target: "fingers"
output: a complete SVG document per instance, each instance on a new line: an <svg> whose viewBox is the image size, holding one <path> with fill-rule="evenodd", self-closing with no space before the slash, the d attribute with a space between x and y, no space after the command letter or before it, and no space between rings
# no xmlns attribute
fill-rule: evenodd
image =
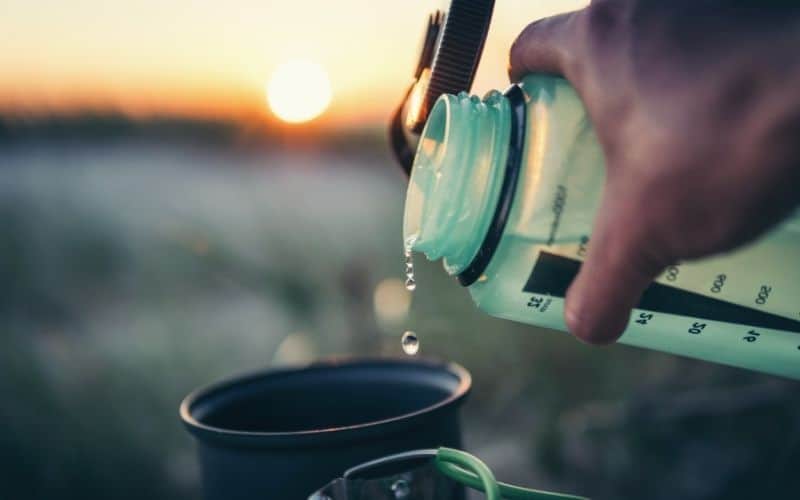
<svg viewBox="0 0 800 500"><path fill-rule="evenodd" d="M510 52L509 69L510 81L515 82L530 73L548 73L566 76L570 59L574 55L575 41L577 34L578 18L582 11L577 11L547 18L532 23L525 28L512 45Z"/></svg>
<svg viewBox="0 0 800 500"><path fill-rule="evenodd" d="M587 258L567 294L565 309L565 320L571 333L586 342L596 344L610 343L617 339L626 327L629 320L631 309L636 306L644 290L668 263L649 250L647 224L636 204L607 191L591 239Z"/></svg>

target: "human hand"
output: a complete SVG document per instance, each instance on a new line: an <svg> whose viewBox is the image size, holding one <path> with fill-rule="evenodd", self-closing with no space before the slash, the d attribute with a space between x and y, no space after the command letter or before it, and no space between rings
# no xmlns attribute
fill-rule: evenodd
<svg viewBox="0 0 800 500"><path fill-rule="evenodd" d="M793 211L800 199L800 9L775 6L757 7L738 2L707 1L610 0L593 2L588 8L529 24L511 48L509 73L513 82L530 73L551 73L567 77L583 100L605 154L607 173L602 204L596 218L587 257L566 298L565 317L570 332L590 343L609 343L619 338L644 290L667 265L730 250L755 238Z"/></svg>

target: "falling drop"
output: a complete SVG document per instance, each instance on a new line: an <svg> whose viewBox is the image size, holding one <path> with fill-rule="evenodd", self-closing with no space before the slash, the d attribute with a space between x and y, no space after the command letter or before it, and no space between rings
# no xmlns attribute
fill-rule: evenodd
<svg viewBox="0 0 800 500"><path fill-rule="evenodd" d="M407 355L412 356L417 354L419 350L419 340L415 332L411 331L406 331L402 336L401 343L403 350Z"/></svg>
<svg viewBox="0 0 800 500"><path fill-rule="evenodd" d="M413 257L412 250L417 237L410 237L405 240L404 249L405 279L405 288L409 291L414 291L416 288L416 282L414 274ZM403 350L407 355L411 356L416 355L419 350L419 341L416 334L412 331L407 331L402 335L401 342Z"/></svg>
<svg viewBox="0 0 800 500"><path fill-rule="evenodd" d="M416 286L413 261L412 247L416 238L409 238L404 245L404 254L405 274L406 278L405 282L405 286L407 290L411 291L415 290Z"/></svg>

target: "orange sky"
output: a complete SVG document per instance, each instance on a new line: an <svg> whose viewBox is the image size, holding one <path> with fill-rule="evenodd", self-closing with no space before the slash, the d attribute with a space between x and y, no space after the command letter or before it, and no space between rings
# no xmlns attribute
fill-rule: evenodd
<svg viewBox="0 0 800 500"><path fill-rule="evenodd" d="M383 122L406 86L413 66L424 19L429 11L443 4L432 0L225 0L139 0L130 3L117 0L4 0L0 12L0 108L32 112L93 108L121 110L136 115L167 114L220 117L257 116L268 112L263 91L272 70L281 62L297 57L315 61L327 68L333 89L333 102L321 120L334 125L353 126ZM505 75L508 45L528 21L550 14L580 7L585 1L524 0L497 0L494 21L474 90L479 93L508 84Z"/></svg>

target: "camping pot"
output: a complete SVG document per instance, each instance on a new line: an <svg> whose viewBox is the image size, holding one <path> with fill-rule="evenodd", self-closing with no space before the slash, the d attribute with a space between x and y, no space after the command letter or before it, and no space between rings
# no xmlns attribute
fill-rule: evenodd
<svg viewBox="0 0 800 500"><path fill-rule="evenodd" d="M348 468L381 457L413 449L461 446L459 408L470 390L471 376L460 365L418 359L323 360L306 366L274 369L238 377L197 390L185 398L180 407L180 415L189 432L197 439L203 487L207 500L229 500L261 499L302 500Z"/></svg>

